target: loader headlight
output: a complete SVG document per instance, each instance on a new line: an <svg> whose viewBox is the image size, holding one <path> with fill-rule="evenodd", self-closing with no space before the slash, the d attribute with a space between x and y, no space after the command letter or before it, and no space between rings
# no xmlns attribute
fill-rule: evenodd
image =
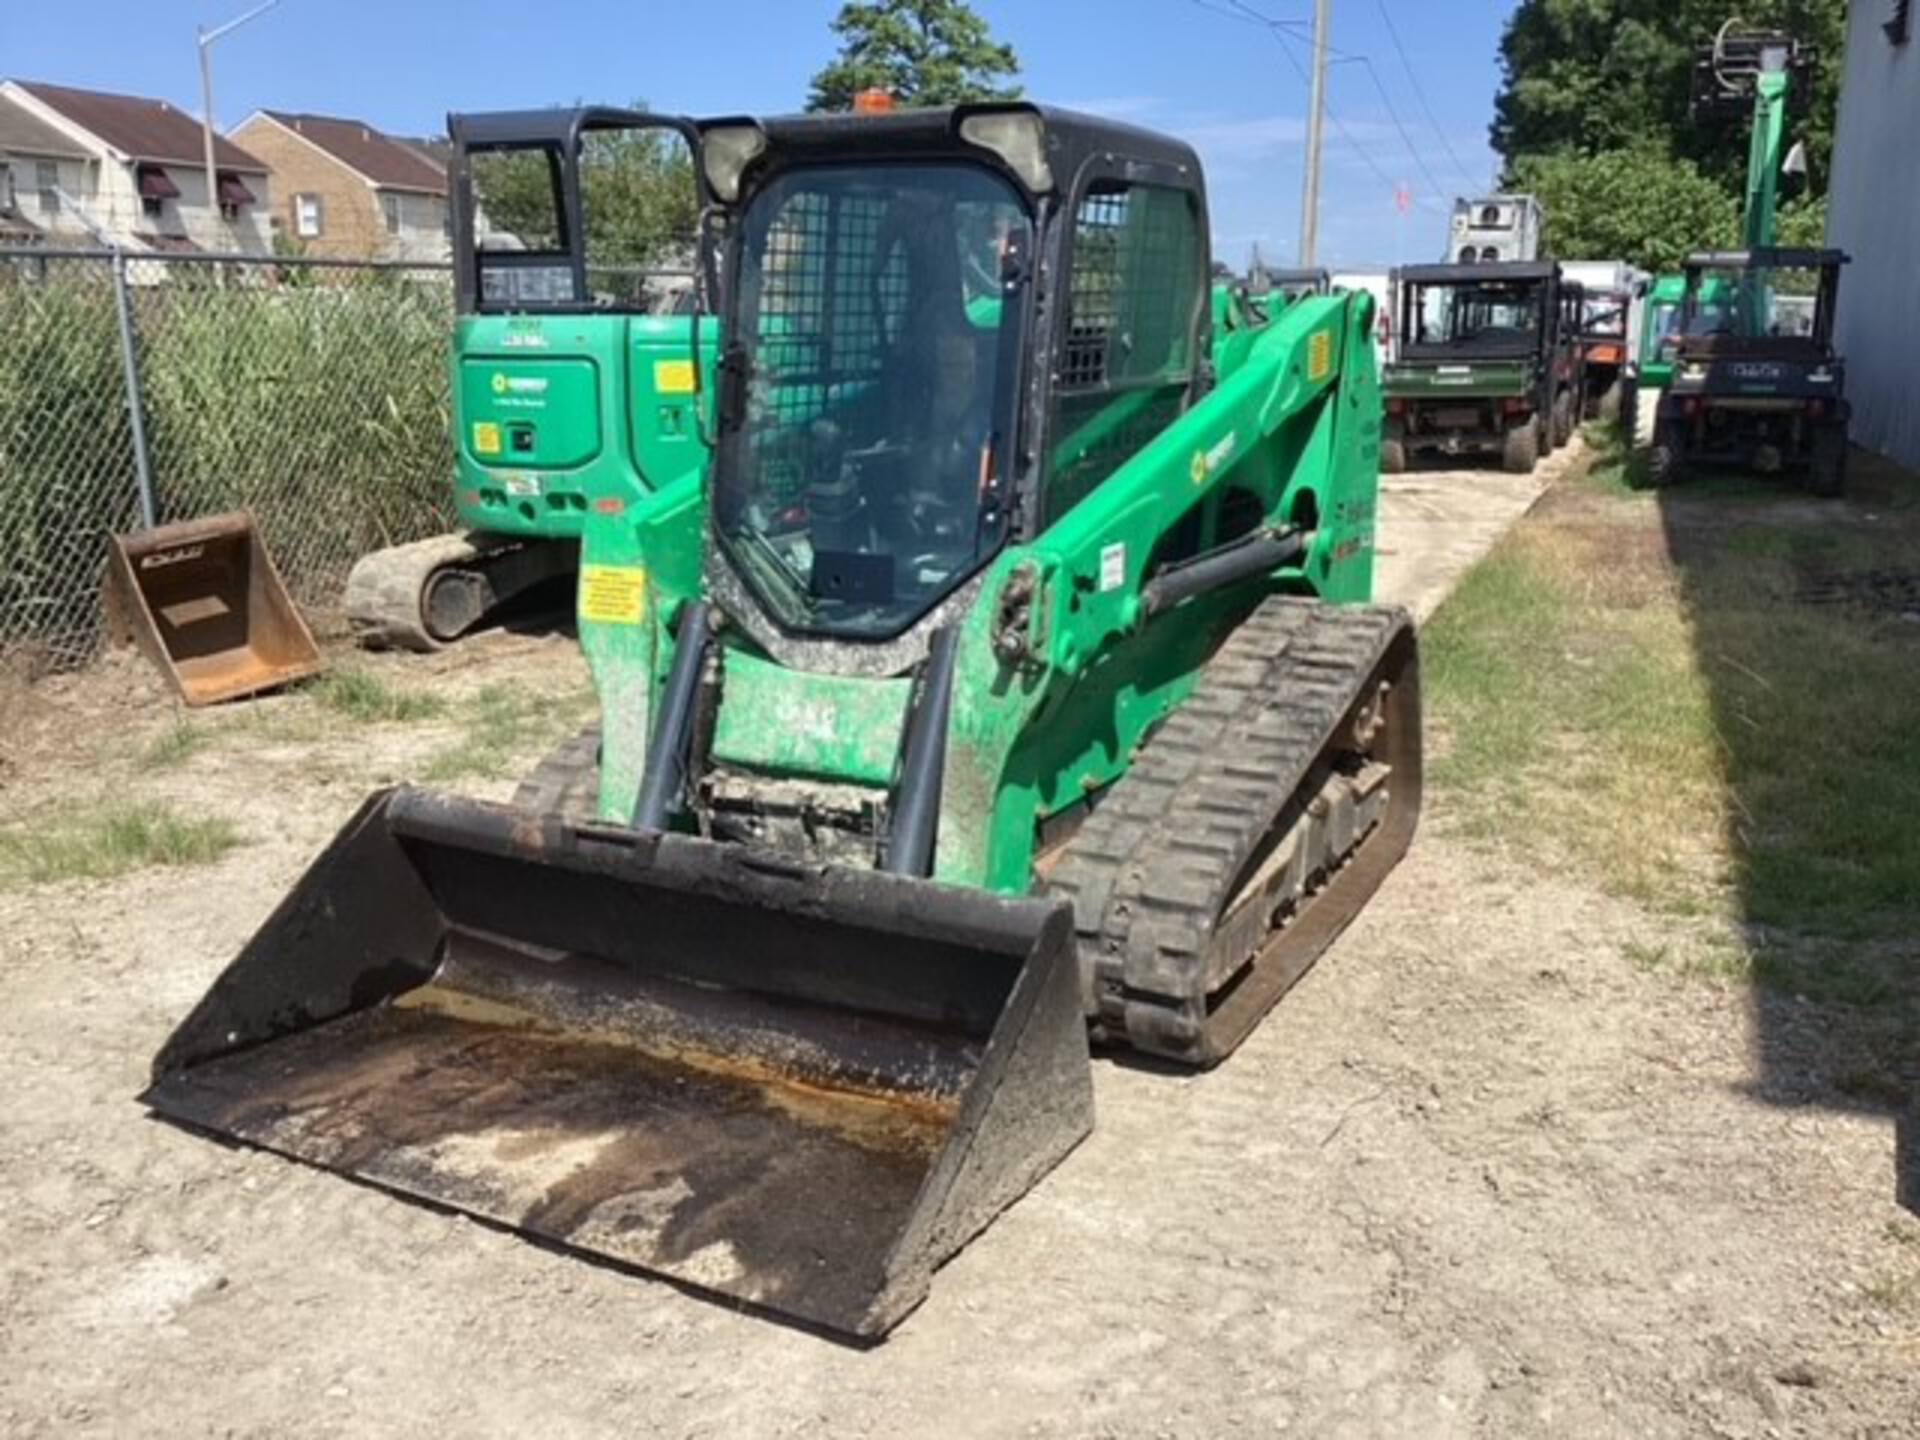
<svg viewBox="0 0 1920 1440"><path fill-rule="evenodd" d="M719 124L704 131L701 137L702 163L709 186L718 200L731 204L739 198L741 178L746 168L767 149L768 140L759 125L749 122Z"/></svg>
<svg viewBox="0 0 1920 1440"><path fill-rule="evenodd" d="M1035 193L1045 193L1053 188L1054 181L1046 158L1044 121L1037 112L1027 109L978 111L962 118L959 125L960 139L998 155L1027 187Z"/></svg>

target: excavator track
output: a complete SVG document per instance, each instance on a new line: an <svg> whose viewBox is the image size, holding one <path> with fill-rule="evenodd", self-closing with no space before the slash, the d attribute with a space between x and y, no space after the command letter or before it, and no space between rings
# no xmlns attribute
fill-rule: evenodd
<svg viewBox="0 0 1920 1440"><path fill-rule="evenodd" d="M598 802L601 729L597 723L568 738L543 757L516 788L510 803L515 809L539 816L554 815L573 825L594 820Z"/></svg>
<svg viewBox="0 0 1920 1440"><path fill-rule="evenodd" d="M1417 822L1421 793L1418 666L1411 620L1397 608L1337 606L1310 599L1271 596L1240 626L1206 667L1190 700L1171 715L1073 837L1048 875L1047 890L1073 900L1086 1006L1095 1039L1207 1066L1224 1059L1346 926L1406 851Z"/></svg>
<svg viewBox="0 0 1920 1440"><path fill-rule="evenodd" d="M431 652L457 640L490 614L535 585L577 569L578 546L572 541L546 540L523 541L476 531L439 536L371 553L357 561L347 580L344 603L357 642L368 648Z"/></svg>

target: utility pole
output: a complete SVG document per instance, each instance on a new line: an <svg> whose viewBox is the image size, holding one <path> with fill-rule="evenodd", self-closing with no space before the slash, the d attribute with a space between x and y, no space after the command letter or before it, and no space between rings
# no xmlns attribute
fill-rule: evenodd
<svg viewBox="0 0 1920 1440"><path fill-rule="evenodd" d="M1300 239L1300 267L1313 268L1316 259L1325 82L1328 57L1328 35L1331 0L1315 0L1304 184Z"/></svg>
<svg viewBox="0 0 1920 1440"><path fill-rule="evenodd" d="M210 29L202 26L196 28L202 95L203 154L208 204L214 215L219 215L214 137L213 99L210 62L210 48L214 41L254 19L278 4L280 0L265 0L235 19Z"/></svg>

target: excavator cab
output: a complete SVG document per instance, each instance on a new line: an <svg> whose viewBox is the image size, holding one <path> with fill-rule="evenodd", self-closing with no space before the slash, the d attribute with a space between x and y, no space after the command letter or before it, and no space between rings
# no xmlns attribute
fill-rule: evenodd
<svg viewBox="0 0 1920 1440"><path fill-rule="evenodd" d="M156 1058L148 1102L161 1113L834 1331L879 1336L925 1295L931 1272L1066 1156L1092 1124L1089 1036L1196 1066L1219 1062L1320 954L1407 846L1419 800L1417 674L1406 617L1362 604L1369 594L1380 411L1367 296L1303 296L1265 324L1212 335L1205 196L1194 152L1167 137L1028 104L700 124L711 263L722 293L711 466L672 516L593 514L583 528L582 624L603 708L594 821L404 789L372 797Z"/></svg>
<svg viewBox="0 0 1920 1440"><path fill-rule="evenodd" d="M357 562L346 584L345 609L363 645L429 651L455 642L488 620L565 595L578 575L581 533L599 507L637 513L705 467L706 449L696 411L700 386L694 241L705 196L694 160L694 123L682 117L597 106L462 114L448 116L450 225L456 308L452 364L453 500L460 531L374 552Z"/></svg>

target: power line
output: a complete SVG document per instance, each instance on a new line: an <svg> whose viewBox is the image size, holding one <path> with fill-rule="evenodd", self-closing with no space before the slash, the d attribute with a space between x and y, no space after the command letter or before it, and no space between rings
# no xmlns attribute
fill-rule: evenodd
<svg viewBox="0 0 1920 1440"><path fill-rule="evenodd" d="M1232 13L1233 17L1265 29L1279 46L1293 68L1303 81L1310 81L1308 70L1290 42L1294 37L1288 34L1289 23L1255 10L1243 0L1226 0L1232 12L1223 11L1204 0L1191 0L1194 4L1217 13ZM1326 118L1347 145L1385 186L1398 193L1404 186L1385 170L1369 149L1356 138L1329 104L1323 108ZM1438 213L1446 213L1418 192L1410 192L1413 204ZM1367 57L1339 52L1328 46L1329 54L1342 60L1365 62ZM1393 122L1411 151L1411 143L1396 116ZM1441 187L1435 186L1436 198L1444 193Z"/></svg>
<svg viewBox="0 0 1920 1440"><path fill-rule="evenodd" d="M1469 191L1476 189L1480 182L1461 161L1448 140L1446 132L1437 119L1414 69L1384 0L1374 0L1393 47L1408 78L1416 100L1444 151L1458 173L1466 180Z"/></svg>
<svg viewBox="0 0 1920 1440"><path fill-rule="evenodd" d="M1370 57L1362 55L1356 59L1365 69L1373 83L1392 124L1406 149L1437 198L1444 197L1445 189L1435 177L1424 156L1414 145L1392 102L1388 91Z"/></svg>
<svg viewBox="0 0 1920 1440"><path fill-rule="evenodd" d="M1299 29L1305 22L1281 20L1254 9L1243 0L1225 0L1225 7L1207 0L1189 0L1197 7L1266 30L1279 46L1294 70L1305 81L1309 80L1308 70L1288 41L1294 38L1288 31ZM1404 186L1392 177L1330 106L1324 106L1325 116L1346 144L1383 184L1398 193ZM1327 46L1329 55L1342 62L1370 63L1368 58ZM1413 204L1436 213L1446 212L1417 191L1409 191ZM1395 115L1394 122L1404 141L1407 134ZM1424 171L1425 167L1408 140L1410 151ZM1434 185L1436 199L1444 194L1444 188Z"/></svg>
<svg viewBox="0 0 1920 1440"><path fill-rule="evenodd" d="M1363 67L1379 96L1389 120L1414 164L1429 185L1437 202L1445 198L1447 188L1438 181L1421 150L1415 145L1372 58L1364 53L1346 52L1325 44L1326 52L1338 63L1354 63ZM1297 28L1296 24L1266 15L1241 0L1227 0L1236 15L1266 27L1278 36L1287 28ZM1435 122L1435 129L1444 147L1447 143ZM1434 123L1429 111L1429 123Z"/></svg>

